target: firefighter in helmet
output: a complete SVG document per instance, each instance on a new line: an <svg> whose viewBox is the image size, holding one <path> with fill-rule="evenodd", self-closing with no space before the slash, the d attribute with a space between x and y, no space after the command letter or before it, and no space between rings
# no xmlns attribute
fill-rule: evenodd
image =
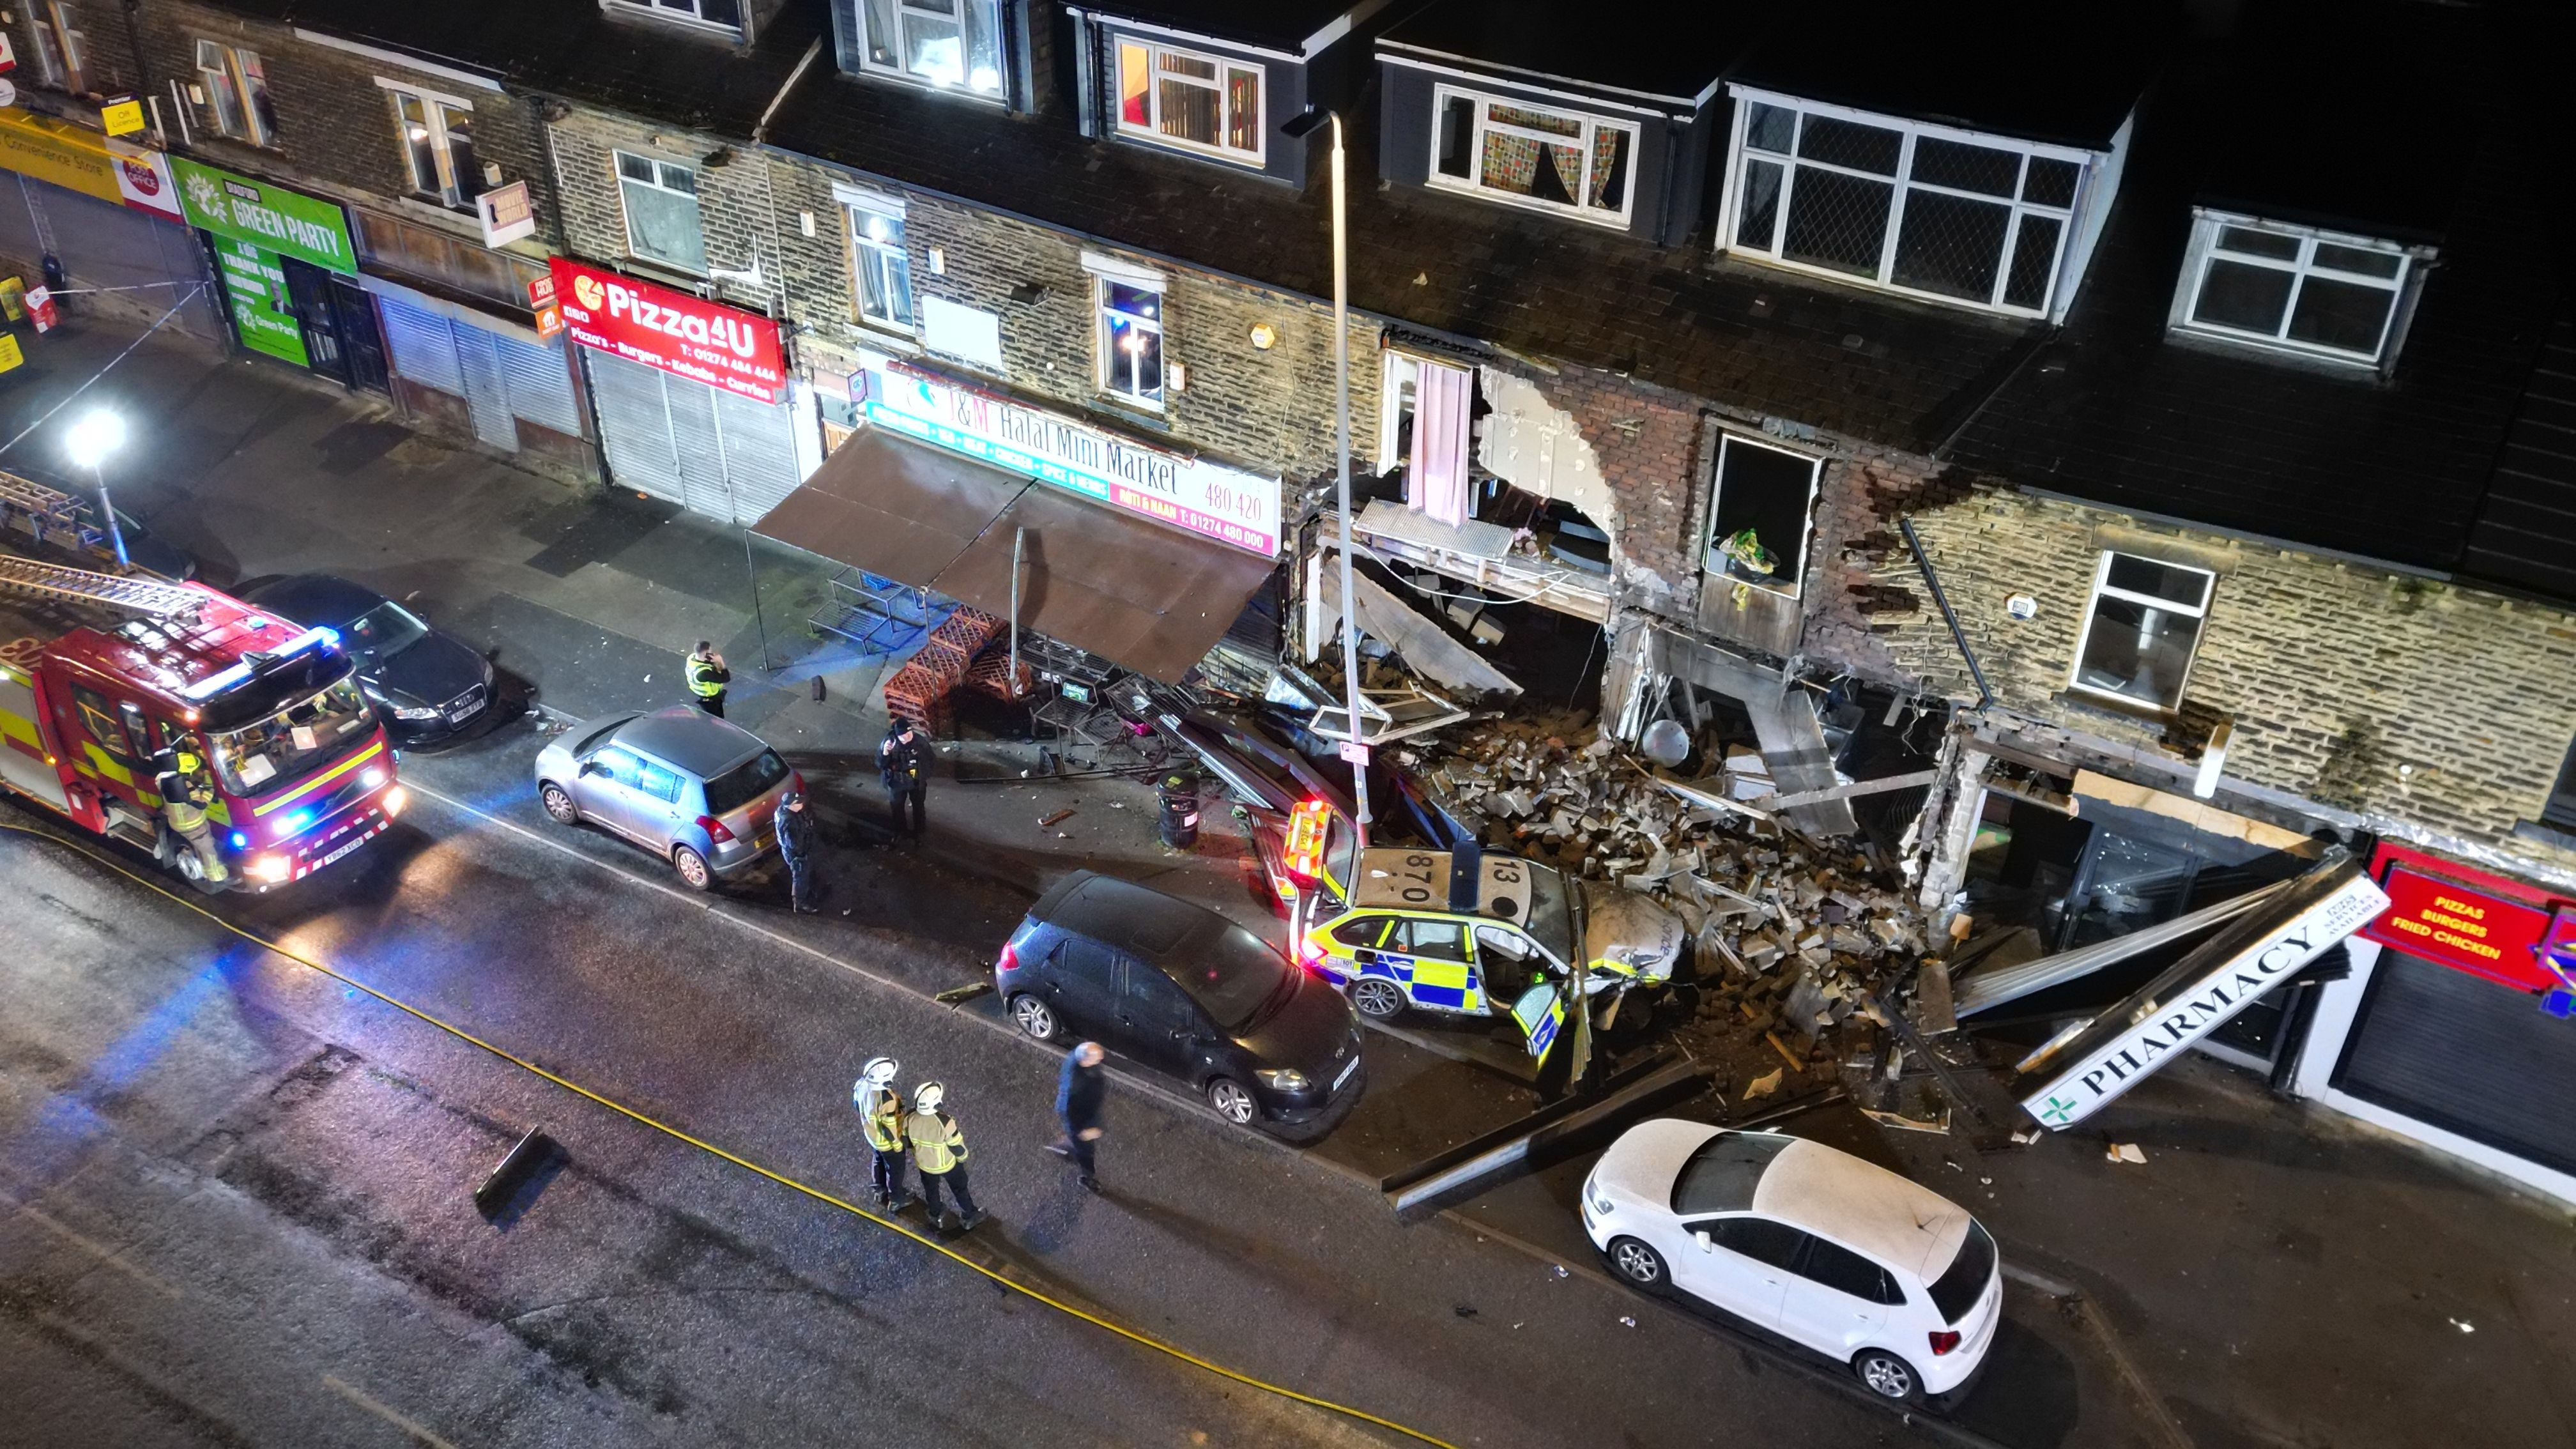
<svg viewBox="0 0 2576 1449"><path fill-rule="evenodd" d="M906 1112L903 1094L893 1085L900 1068L896 1059L878 1055L866 1061L853 1088L853 1107L862 1115L864 1134L872 1155L872 1196L877 1205L888 1211L899 1210L914 1200L904 1187L907 1153L902 1127Z"/></svg>
<svg viewBox="0 0 2576 1449"><path fill-rule="evenodd" d="M192 737L181 736L165 744L156 757L157 772L154 789L160 798L165 821L170 829L200 861L204 880L210 883L224 883L229 876L207 823L206 810L216 799L203 760Z"/></svg>

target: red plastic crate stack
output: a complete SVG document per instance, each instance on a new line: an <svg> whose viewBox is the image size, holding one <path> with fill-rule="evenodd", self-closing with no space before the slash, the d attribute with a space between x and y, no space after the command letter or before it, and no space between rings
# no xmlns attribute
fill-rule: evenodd
<svg viewBox="0 0 2576 1449"><path fill-rule="evenodd" d="M967 680L976 655L1005 628L1002 619L962 606L932 631L906 665L886 681L883 691L888 713L917 721L935 733L946 728L949 696Z"/></svg>
<svg viewBox="0 0 2576 1449"><path fill-rule="evenodd" d="M1035 687L1035 672L1024 660L1018 668L1018 687L1014 689L1010 681L1011 666L1010 653L1006 641L996 640L972 661L964 681L965 687L1006 702L1015 702L1025 698Z"/></svg>

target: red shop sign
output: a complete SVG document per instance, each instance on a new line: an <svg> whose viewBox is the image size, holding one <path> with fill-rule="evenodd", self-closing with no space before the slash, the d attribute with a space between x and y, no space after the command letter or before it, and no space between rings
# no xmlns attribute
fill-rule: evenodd
<svg viewBox="0 0 2576 1449"><path fill-rule="evenodd" d="M2464 887L2397 863L2391 865L2382 886L2392 904L2364 930L2362 934L2407 953L2527 991L2543 990L2560 983L2535 955L2551 925L2551 913Z"/></svg>
<svg viewBox="0 0 2576 1449"><path fill-rule="evenodd" d="M557 256L551 259L551 269L565 330L578 343L765 403L779 403L787 395L778 325L765 317Z"/></svg>

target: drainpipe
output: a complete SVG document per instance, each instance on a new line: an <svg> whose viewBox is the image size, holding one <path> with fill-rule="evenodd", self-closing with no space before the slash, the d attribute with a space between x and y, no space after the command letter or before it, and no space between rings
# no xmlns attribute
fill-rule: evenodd
<svg viewBox="0 0 2576 1449"><path fill-rule="evenodd" d="M1978 690L1977 708L1982 710L1992 703L1993 696L1981 668L1933 567L1920 542L1911 518L1899 521L1899 528L1923 576Z"/></svg>

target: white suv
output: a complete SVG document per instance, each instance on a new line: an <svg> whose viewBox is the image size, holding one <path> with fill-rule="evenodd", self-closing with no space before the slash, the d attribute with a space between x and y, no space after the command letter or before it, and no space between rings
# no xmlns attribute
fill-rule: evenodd
<svg viewBox="0 0 2576 1449"><path fill-rule="evenodd" d="M1737 1132L1688 1121L1659 1118L1631 1128L1606 1151L1583 1187L1581 1209L1587 1231L1619 1277L1652 1292L1679 1291L1849 1365L1871 1392L1908 1403L1961 1391L1981 1365L2001 1317L2000 1262L1994 1239L1963 1209L1903 1177L1826 1146L1772 1132Z"/></svg>

